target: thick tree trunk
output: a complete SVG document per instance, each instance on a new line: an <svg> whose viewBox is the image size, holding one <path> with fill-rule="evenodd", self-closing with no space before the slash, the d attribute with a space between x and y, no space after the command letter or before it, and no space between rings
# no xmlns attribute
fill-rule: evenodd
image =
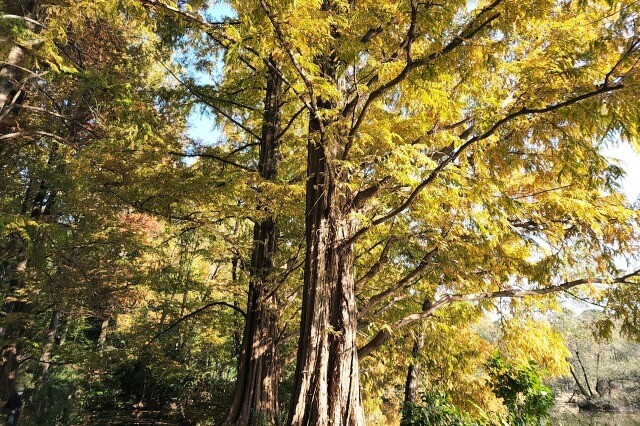
<svg viewBox="0 0 640 426"><path fill-rule="evenodd" d="M246 318L234 397L229 411L222 424L227 425L278 424L278 396L279 370L277 366L277 311L272 280L273 264L273 257L277 249L278 233L273 216L268 217L254 225L253 248L250 269L250 278ZM272 69L268 72L263 122L258 166L261 177L267 180L275 179L277 172L279 152L278 132L280 120L280 104L281 80L274 70L276 65L272 62Z"/></svg>
<svg viewBox="0 0 640 426"><path fill-rule="evenodd" d="M357 319L354 276L354 254L352 245L344 242L353 234L355 224L348 216L345 196L337 185L335 171L327 154L331 147L317 117L310 121L310 138L308 144L307 180L306 193L306 257L300 331L296 369L289 421L290 425L364 425L364 416L361 404L358 357L356 343Z"/></svg>

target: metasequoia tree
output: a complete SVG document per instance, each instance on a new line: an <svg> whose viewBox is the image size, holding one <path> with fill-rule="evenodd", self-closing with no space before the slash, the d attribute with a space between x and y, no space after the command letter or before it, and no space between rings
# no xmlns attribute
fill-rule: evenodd
<svg viewBox="0 0 640 426"><path fill-rule="evenodd" d="M291 210L291 193L286 193L293 180L298 187L300 166L288 167L280 172L281 144L285 144L290 153L292 141L297 144L294 123L303 110L290 111L297 98L283 79L278 61L271 55L262 55L250 48L240 45L221 29L238 25L234 19L213 20L208 16L194 12L200 4L174 5L151 1L144 1L151 11L181 21L188 31L195 32L186 49L190 52L184 60L185 75L172 75L186 91L191 104L213 113L222 132L216 147L211 147L211 141L192 141L179 156L198 158L198 162L210 162L222 166L221 175L225 176L225 187L250 185L250 192L240 188L233 192L239 199L234 201L234 211L236 235L227 237L232 241L241 241L245 238L237 224L242 222L246 213L253 228L250 257L240 252L234 260L234 270L246 273L248 277L245 324L243 331L233 398L222 424L248 424L256 422L276 423L278 419L278 392L282 362L278 358L278 346L286 326L278 324L282 309L282 287L301 263L297 260L300 250L299 237L290 219L291 213L283 210L283 205ZM287 242L284 251L277 248L281 233L277 224L283 216L290 226L285 232ZM212 64L197 58L196 65L189 63L189 56L198 51L212 59ZM194 68L198 70L194 77L187 72ZM200 39L195 30L201 31L205 39ZM203 84L202 75L208 76Z"/></svg>
<svg viewBox="0 0 640 426"><path fill-rule="evenodd" d="M296 123L297 118L307 119L306 131L298 122L297 131L307 135L306 248L300 334L290 424L363 424L361 404L358 363L392 337L391 331L431 316L438 309L455 302L478 303L482 308L491 299L543 296L590 284L622 284L621 309L629 307L633 295L623 291L636 274L619 272L613 257L634 252L637 235L636 216L616 187L621 170L601 156L599 146L621 139L635 143L637 131L635 92L638 76L637 8L630 2L519 2L439 3L410 1L387 4L368 2L231 2L238 16L231 22L207 23L182 6L162 6L190 20L227 53L226 61L255 71L257 63L275 72L306 114L288 112L281 122ZM219 108L213 109L243 133L256 136L240 109L231 114ZM372 337L357 350L357 329ZM606 297L602 287L590 287L590 297ZM413 299L431 300L424 310ZM230 164L229 156L215 158ZM279 67L268 66L272 57Z"/></svg>
<svg viewBox="0 0 640 426"><path fill-rule="evenodd" d="M272 424L276 424L278 413L278 384L280 377L276 371L278 367L276 358L277 354L276 342L278 338L277 319L277 307L274 287L272 283L275 251L277 247L278 232L274 217L267 211L264 218L257 218L253 232L253 247L249 269L250 275L245 324L238 368L238 374L234 396L225 424L251 424L255 421L264 421ZM282 88L282 82L277 72L277 65L272 60L267 71L262 130L260 137L258 172L264 180L274 180L277 174L279 158L280 115Z"/></svg>
<svg viewBox="0 0 640 426"><path fill-rule="evenodd" d="M486 303L489 299L544 296L591 284L622 285L633 282L636 272L620 272L613 261L616 254L631 254L636 247L637 217L615 185L621 171L602 156L598 148L619 138L635 143L637 130L637 7L631 2L460 2L446 3L407 1L381 4L367 1L279 2L232 2L239 21L214 33L234 47L238 62L273 54L280 65L281 78L307 112L306 249L300 333L289 424L363 424L358 363L391 337L391 331L428 317L441 307L456 302ZM427 310L411 300L415 296L432 300ZM358 326L372 338L358 346Z"/></svg>

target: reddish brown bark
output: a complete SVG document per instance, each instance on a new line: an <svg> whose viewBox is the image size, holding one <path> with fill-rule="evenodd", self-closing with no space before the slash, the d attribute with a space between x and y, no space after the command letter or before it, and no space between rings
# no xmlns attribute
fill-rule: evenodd
<svg viewBox="0 0 640 426"><path fill-rule="evenodd" d="M277 310L272 280L273 264L273 257L277 249L278 234L274 218L268 215L265 219L255 224L253 238L254 244L250 267L250 280L247 307L247 313L239 362L238 375L232 404L222 425L276 424L278 420L278 396L279 370L277 364ZM280 96L282 83L275 69L276 64L271 62L271 68L268 73L258 167L261 177L267 180L276 179L279 154L278 130L280 123Z"/></svg>
<svg viewBox="0 0 640 426"><path fill-rule="evenodd" d="M336 148L321 130L323 126L317 117L310 122L310 138L308 144L307 180L306 193L306 256L300 332L296 369L289 421L290 425L364 425L364 416L361 404L358 357L356 345L357 317L354 276L354 254L352 244L345 243L354 232L355 223L348 217L349 209L346 194L339 189L335 170L330 157L331 150Z"/></svg>

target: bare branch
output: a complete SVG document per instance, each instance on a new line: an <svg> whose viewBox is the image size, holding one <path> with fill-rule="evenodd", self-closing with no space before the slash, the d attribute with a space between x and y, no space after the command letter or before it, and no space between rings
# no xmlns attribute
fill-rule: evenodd
<svg viewBox="0 0 640 426"><path fill-rule="evenodd" d="M377 194L382 187L392 179L388 176L366 188L359 191L353 198L352 204L357 210L363 207L367 200L371 198Z"/></svg>
<svg viewBox="0 0 640 426"><path fill-rule="evenodd" d="M4 15L0 15L0 19L12 19L21 20L32 24L40 27L44 29L48 29L45 25L40 22L28 17L9 14L2 14Z"/></svg>
<svg viewBox="0 0 640 426"><path fill-rule="evenodd" d="M356 280L355 285L356 291L358 291L364 287L381 269L388 261L388 255L391 247L394 242L398 240L393 236L387 240L378 259L369 269L363 276Z"/></svg>
<svg viewBox="0 0 640 426"><path fill-rule="evenodd" d="M161 331L151 338L141 349L144 350L152 343L160 337L174 328L184 321L189 319L211 307L216 306L222 306L227 307L235 311L241 315L246 318L246 314L243 310L238 307L226 302L222 301L214 301L216 302L211 302L196 310L187 314L174 322L166 328Z"/></svg>
<svg viewBox="0 0 640 426"><path fill-rule="evenodd" d="M434 248L425 254L418 265L394 284L383 291L371 297L360 310L359 314L360 316L365 315L376 305L388 297L391 296L403 288L410 283L422 273L427 267L437 252L437 248Z"/></svg>
<svg viewBox="0 0 640 426"><path fill-rule="evenodd" d="M293 124L298 117L306 108L305 106L301 107L296 113L295 112L288 122L284 127L278 134L275 139L280 139L288 130Z"/></svg>
<svg viewBox="0 0 640 426"><path fill-rule="evenodd" d="M236 126L247 133L251 136L256 140L260 141L260 136L237 120L233 118L230 114L224 111L212 103L211 102L212 98L204 95L186 83L171 70L163 64L166 71L182 86L199 99L199 100L224 117Z"/></svg>
<svg viewBox="0 0 640 426"><path fill-rule="evenodd" d="M225 19L225 20L214 22L205 21L201 16L175 7L173 7L167 4L161 3L156 0L142 0L143 5L150 7L157 7L181 16L197 24L206 28L213 29L217 29L222 26L239 24L240 22L236 20Z"/></svg>
<svg viewBox="0 0 640 426"><path fill-rule="evenodd" d="M210 153L197 153L191 154L174 151L169 151L168 154L176 156L185 157L194 157L214 159L223 163L251 172L257 172L257 170L232 161L224 157L220 156Z"/></svg>
<svg viewBox="0 0 640 426"><path fill-rule="evenodd" d="M40 136L49 137L58 141L62 143L67 143L68 141L62 137L58 135L49 132L41 131L20 131L18 132L8 133L0 136L0 141L12 139L20 137L35 136Z"/></svg>

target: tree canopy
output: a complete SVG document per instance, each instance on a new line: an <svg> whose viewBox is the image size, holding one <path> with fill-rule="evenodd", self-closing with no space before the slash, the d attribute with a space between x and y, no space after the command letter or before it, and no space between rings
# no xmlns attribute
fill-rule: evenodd
<svg viewBox="0 0 640 426"><path fill-rule="evenodd" d="M384 424L398 418L402 399L413 404L420 389L428 400L452 404L480 424L530 416L526 409L509 402L495 380L525 372L540 392L539 379L568 374L570 353L546 313L561 309L567 296L599 304L603 316L592 326L603 339L618 334L638 341L640 214L620 189L625 170L603 154L606 148L626 144L639 151L640 10L635 1L475 1L264 0L216 2L155 0L51 1L4 0L1 7L0 88L0 210L2 371L0 401L27 387L25 415L36 424L86 422L91 413L145 403L162 412L193 412L191 420L241 424Z"/></svg>

